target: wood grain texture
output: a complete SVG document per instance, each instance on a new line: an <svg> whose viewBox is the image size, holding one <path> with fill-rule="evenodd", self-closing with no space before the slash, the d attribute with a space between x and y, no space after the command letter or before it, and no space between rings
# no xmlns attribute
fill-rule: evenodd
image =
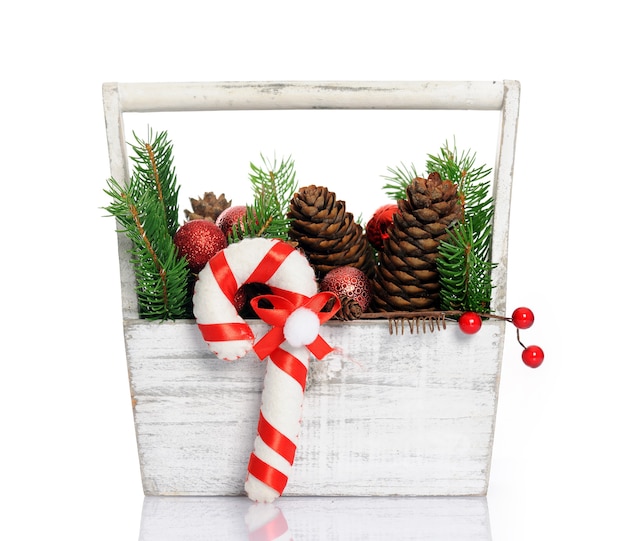
<svg viewBox="0 0 626 541"><path fill-rule="evenodd" d="M501 81L252 81L248 82L227 81L223 82L153 83L119 83L115 86L119 92L119 103L124 112L184 111L241 110L328 109L451 109L498 110L502 107L505 84Z"/></svg>
<svg viewBox="0 0 626 541"><path fill-rule="evenodd" d="M481 495L487 492L505 322L488 321L476 336L463 335L453 323L448 329L424 334L389 335L387 322L361 321L348 324L333 322L322 327L322 334L337 350L322 361L312 361L304 401L302 429L293 470L284 495ZM233 363L219 360L209 351L193 321L154 323L136 320L125 322L128 365L144 491L149 495L242 495L248 459L255 436L265 367L252 353ZM250 322L257 338L268 330L262 322Z"/></svg>

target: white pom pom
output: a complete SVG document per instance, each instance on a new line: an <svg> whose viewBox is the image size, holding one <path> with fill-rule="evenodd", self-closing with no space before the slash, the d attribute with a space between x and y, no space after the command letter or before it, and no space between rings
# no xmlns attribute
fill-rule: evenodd
<svg viewBox="0 0 626 541"><path fill-rule="evenodd" d="M300 347L311 344L319 334L320 322L319 318L316 313L306 308L302 307L296 309L287 319L284 326L283 331L285 338L290 345L294 347Z"/></svg>

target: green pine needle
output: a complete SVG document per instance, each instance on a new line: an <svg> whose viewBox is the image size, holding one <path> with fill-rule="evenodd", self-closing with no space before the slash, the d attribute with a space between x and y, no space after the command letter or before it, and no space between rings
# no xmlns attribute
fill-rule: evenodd
<svg viewBox="0 0 626 541"><path fill-rule="evenodd" d="M164 132L152 138L152 132L147 143L136 137L136 145L131 145L136 154L130 158L135 165L128 185L124 186L112 178L108 179L105 191L112 201L105 209L111 216L115 217L120 227L119 232L126 234L132 244L130 255L137 282L136 290L140 316L149 319L161 320L182 318L188 315L189 271L186 259L178 257L178 251L173 241L173 234L178 230L178 189L173 165L172 146Z"/></svg>
<svg viewBox="0 0 626 541"><path fill-rule="evenodd" d="M389 174L381 177L388 181L383 186L383 190L390 199L394 201L406 198L406 190L413 180L419 176L421 176L417 171L414 165L406 166L403 162L398 168L387 167Z"/></svg>
<svg viewBox="0 0 626 541"><path fill-rule="evenodd" d="M447 142L440 149L439 155L428 155L426 166L428 171L440 173L441 178L451 180L457 184L462 212L460 220L451 227L447 240L440 244L437 264L440 275L441 288L440 292L441 306L442 310L469 310L485 313L489 311L492 292L491 272L495 265L491 261L491 243L493 211L493 199L490 194L490 182L484 180L492 171L484 165L475 168L476 155L466 150L459 155L455 146L451 149Z"/></svg>
<svg viewBox="0 0 626 541"><path fill-rule="evenodd" d="M476 252L476 235L469 222L459 222L450 230L448 240L441 243L439 249L440 256L437 262L440 278L441 288L440 292L441 306L443 310L469 310L483 313L488 312L491 301L491 286L490 275L494 266L482 255Z"/></svg>
<svg viewBox="0 0 626 541"><path fill-rule="evenodd" d="M253 205L247 205L247 212L245 220L241 223L234 226L230 241L236 241L241 238L248 237L259 237L276 238L287 241L290 221L287 217L291 200L297 189L297 184L294 161L290 157L277 163L276 158L271 162L261 154L262 166L251 163L249 177L254 197Z"/></svg>
<svg viewBox="0 0 626 541"><path fill-rule="evenodd" d="M179 193L175 168L173 164L173 144L167 139L167 132L156 133L153 137L153 131L149 130L148 141L141 140L133 131L135 143L130 145L134 153L130 158L134 165L134 173L137 177L136 181L142 189L153 194L159 201L158 211L162 214L171 237L175 234L179 226L179 209L178 205Z"/></svg>
<svg viewBox="0 0 626 541"><path fill-rule="evenodd" d="M460 193L465 193L467 189L478 181L486 177L492 172L485 164L475 168L476 153L472 154L470 150L465 150L459 155L456 148L456 142L451 149L447 141L441 148L439 155L429 154L426 164L426 168L428 172L438 172L442 179L450 180L458 185Z"/></svg>

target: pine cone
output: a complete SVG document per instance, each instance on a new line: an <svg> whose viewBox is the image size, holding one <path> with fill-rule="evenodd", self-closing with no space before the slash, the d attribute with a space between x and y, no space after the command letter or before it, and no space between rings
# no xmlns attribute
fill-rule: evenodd
<svg viewBox="0 0 626 541"><path fill-rule="evenodd" d="M387 231L389 235L379 253L379 265L372 284L373 294L373 305L377 311L416 311L437 309L439 304L439 275L436 265L439 243L447 237L448 227L460 218L461 208L456 185L448 180L442 181L438 173L431 173L427 179L416 177L407 188L407 198L398 202L398 211L394 216L394 223Z"/></svg>
<svg viewBox="0 0 626 541"><path fill-rule="evenodd" d="M339 309L335 314L334 318L344 321L350 321L358 319L363 315L363 310L359 303L354 299L347 297L341 297L340 301L341 305Z"/></svg>
<svg viewBox="0 0 626 541"><path fill-rule="evenodd" d="M214 192L205 192L204 196L198 199L190 198L192 209L192 211L185 209L184 213L187 221L202 219L208 220L215 222L222 211L231 206L231 201L227 201L224 194L220 194L219 198L215 196Z"/></svg>
<svg viewBox="0 0 626 541"><path fill-rule="evenodd" d="M344 266L352 266L360 269L369 277L373 276L375 261L373 251L366 237L362 226L354 221L352 213L346 211L344 201L336 200L336 194L323 187L311 185L302 188L293 196L287 216L291 221L289 236L303 250L314 269L319 280L333 268Z"/></svg>

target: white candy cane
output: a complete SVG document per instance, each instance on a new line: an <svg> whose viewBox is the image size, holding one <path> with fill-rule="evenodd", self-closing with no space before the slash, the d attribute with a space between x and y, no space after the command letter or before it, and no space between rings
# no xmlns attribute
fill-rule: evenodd
<svg viewBox="0 0 626 541"><path fill-rule="evenodd" d="M257 434L249 464L245 490L252 501L271 502L281 495L288 480L295 454L296 444L300 429L304 391L310 351L319 359L331 350L318 333L320 324L332 317L339 304L335 296L327 292L316 294L317 286L313 270L304 256L282 241L258 238L243 240L228 247L214 257L200 273L194 294L194 312L199 327L211 350L224 360L233 360L241 357L253 348L262 360L268 358ZM263 283L269 285L273 294L257 297L250 302L257 312L273 328L253 347L254 337L250 328L238 314L233 301L237 290L246 283ZM335 299L334 311L320 313L331 298ZM259 305L261 298L271 305Z"/></svg>

